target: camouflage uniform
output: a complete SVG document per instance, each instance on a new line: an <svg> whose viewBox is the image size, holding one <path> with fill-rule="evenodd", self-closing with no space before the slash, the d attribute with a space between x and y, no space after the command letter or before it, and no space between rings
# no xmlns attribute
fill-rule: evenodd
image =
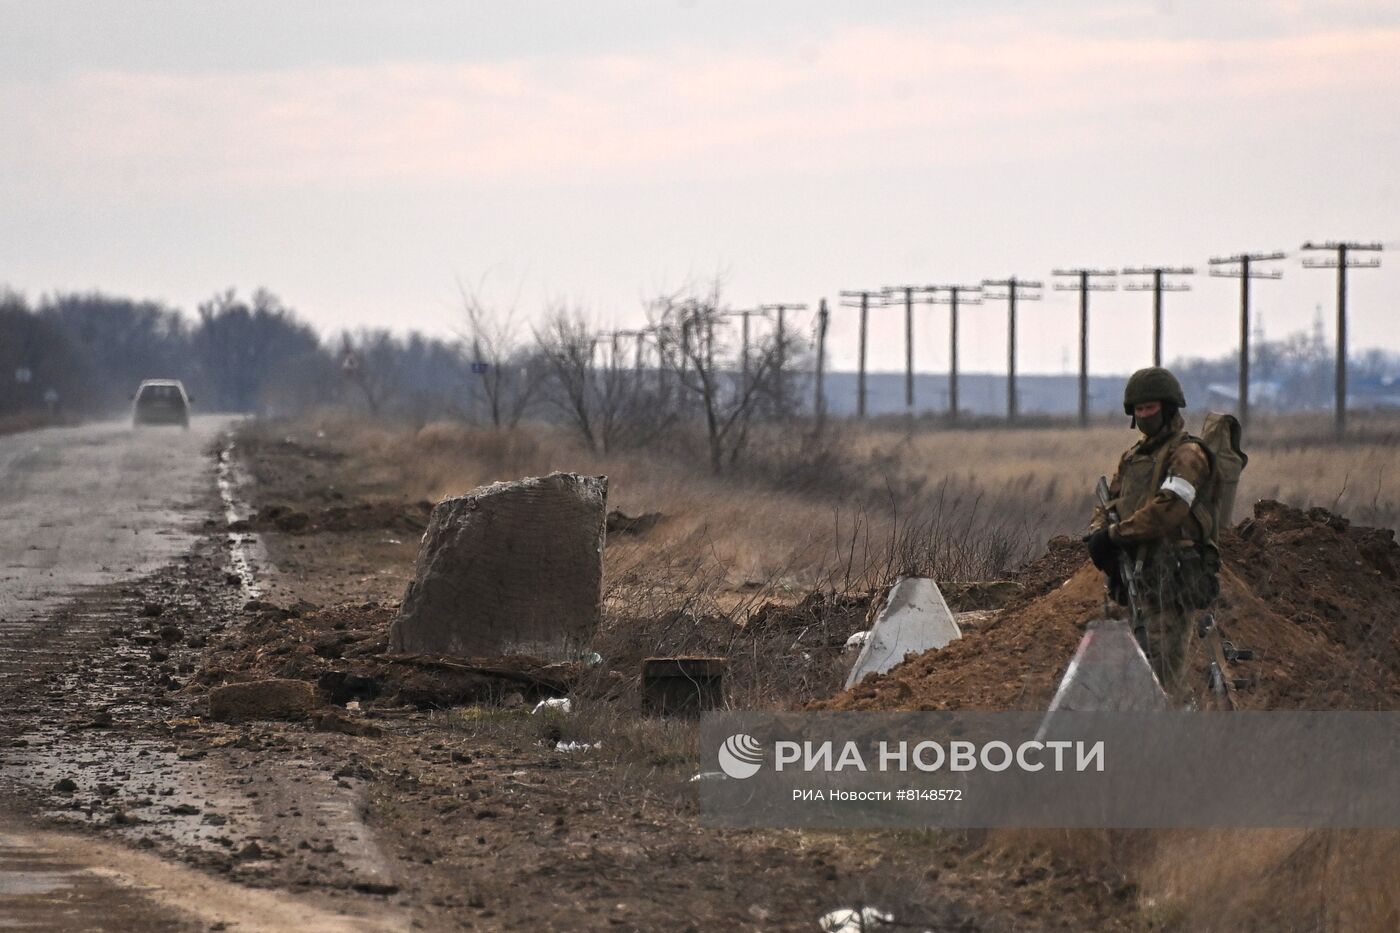
<svg viewBox="0 0 1400 933"><path fill-rule="evenodd" d="M1131 565L1141 560L1140 627L1136 634L1164 687L1170 691L1181 685L1194 611L1208 605L1218 594L1217 572L1219 564L1211 502L1214 467L1211 453L1201 440L1185 432L1183 417L1173 409L1182 402L1178 385L1175 398L1162 399L1173 404L1169 419L1154 435L1145 437L1123 455L1110 485L1111 503L1123 519L1108 528L1109 539L1126 554ZM1120 604L1127 604L1126 587L1115 570L1109 572L1111 593ZM1102 507L1097 507L1091 525L1091 532L1106 527L1107 517ZM1125 392L1125 409L1131 414L1133 405L1148 399L1129 402Z"/></svg>

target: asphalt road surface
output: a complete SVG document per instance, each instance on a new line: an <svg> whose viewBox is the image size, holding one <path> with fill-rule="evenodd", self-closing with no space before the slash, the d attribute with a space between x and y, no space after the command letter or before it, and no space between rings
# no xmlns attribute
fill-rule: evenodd
<svg viewBox="0 0 1400 933"><path fill-rule="evenodd" d="M66 633L54 630L54 611L92 587L136 581L191 551L207 519L220 516L215 445L234 419L207 415L193 419L190 427L132 428L125 420L0 436L0 680L45 665ZM120 845L35 828L28 813L13 812L16 803L0 795L0 927L30 930L183 930L231 928L242 930L302 929L332 931L382 929L384 925L330 913L277 892L255 892Z"/></svg>
<svg viewBox="0 0 1400 933"><path fill-rule="evenodd" d="M70 598L79 588L137 578L155 570L189 549L200 524L210 513L215 494L215 463L207 451L232 419L207 415L193 419L189 431L176 427L132 428L126 420L0 436L0 645L12 630Z"/></svg>

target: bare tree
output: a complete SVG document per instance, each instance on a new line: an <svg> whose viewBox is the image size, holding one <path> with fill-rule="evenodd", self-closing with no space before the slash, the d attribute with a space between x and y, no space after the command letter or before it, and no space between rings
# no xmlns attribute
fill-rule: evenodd
<svg viewBox="0 0 1400 933"><path fill-rule="evenodd" d="M352 334L348 331L341 334L338 358L341 371L347 383L360 392L370 413L377 416L382 412L386 404L398 394L402 375L401 370L402 346L387 329L362 329Z"/></svg>
<svg viewBox="0 0 1400 933"><path fill-rule="evenodd" d="M791 358L791 347L783 342L787 338L772 334L749 345L745 359L742 348L727 352L722 336L727 317L733 314L722 303L719 286L715 285L702 295L676 295L660 298L653 306L654 325L664 366L673 373L680 392L697 402L704 423L711 470L718 475L739 459L747 444L752 426L763 413L774 413L781 397L783 361Z"/></svg>
<svg viewBox="0 0 1400 933"><path fill-rule="evenodd" d="M580 311L560 305L550 312L543 328L535 334L541 357L548 366L554 403L574 425L590 449L607 451L621 445L646 444L663 432L676 420L675 407L659 403L665 390L655 378L649 381L641 363L641 338L645 335L595 332ZM622 341L624 336L635 337L640 341L629 363L627 350Z"/></svg>
<svg viewBox="0 0 1400 933"><path fill-rule="evenodd" d="M458 284L467 325L462 348L468 359L475 384L479 385L485 399L491 424L496 428L516 426L535 400L541 388L544 372L541 362L526 350L518 340L513 308L502 313L486 307L478 295Z"/></svg>
<svg viewBox="0 0 1400 933"><path fill-rule="evenodd" d="M549 312L544 327L535 334L537 344L552 377L552 401L575 426L590 450L597 450L600 444L599 429L595 422L596 418L592 386L596 338L581 313L560 305Z"/></svg>

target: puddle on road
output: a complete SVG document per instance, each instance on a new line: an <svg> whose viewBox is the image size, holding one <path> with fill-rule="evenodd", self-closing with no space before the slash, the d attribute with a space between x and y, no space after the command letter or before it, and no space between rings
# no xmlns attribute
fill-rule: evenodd
<svg viewBox="0 0 1400 933"><path fill-rule="evenodd" d="M134 843L145 837L222 859L233 857L251 841L279 859L299 849L337 853L341 869L354 881L387 881L388 865L360 816L363 806L363 782L351 777L336 778L308 758L283 758L275 752L228 747L207 751L179 745L177 739L164 741L98 732L73 733L55 729L20 736L23 745L6 749L0 775L49 794L43 817L69 823L103 827ZM55 786L66 779L77 787L68 793L54 793ZM277 755L276 775L263 767L272 755Z"/></svg>
<svg viewBox="0 0 1400 933"><path fill-rule="evenodd" d="M251 511L239 498L237 489L249 485L234 457L235 442L229 437L220 448L216 481L224 511L225 520L229 525L251 516ZM244 601L259 598L262 589L255 583L254 567L257 560L264 560L266 555L259 539L253 534L229 531L226 536L229 549L228 559L230 571L239 577Z"/></svg>

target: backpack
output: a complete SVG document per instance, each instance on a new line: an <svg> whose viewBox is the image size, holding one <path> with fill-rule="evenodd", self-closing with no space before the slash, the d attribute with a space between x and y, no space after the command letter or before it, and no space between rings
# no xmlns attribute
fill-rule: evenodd
<svg viewBox="0 0 1400 933"><path fill-rule="evenodd" d="M1232 524L1235 498L1242 473L1248 461L1248 456L1241 450L1242 426L1236 417L1227 413L1207 412L1199 438L1210 453L1213 467L1212 488L1207 506L1215 533Z"/></svg>

